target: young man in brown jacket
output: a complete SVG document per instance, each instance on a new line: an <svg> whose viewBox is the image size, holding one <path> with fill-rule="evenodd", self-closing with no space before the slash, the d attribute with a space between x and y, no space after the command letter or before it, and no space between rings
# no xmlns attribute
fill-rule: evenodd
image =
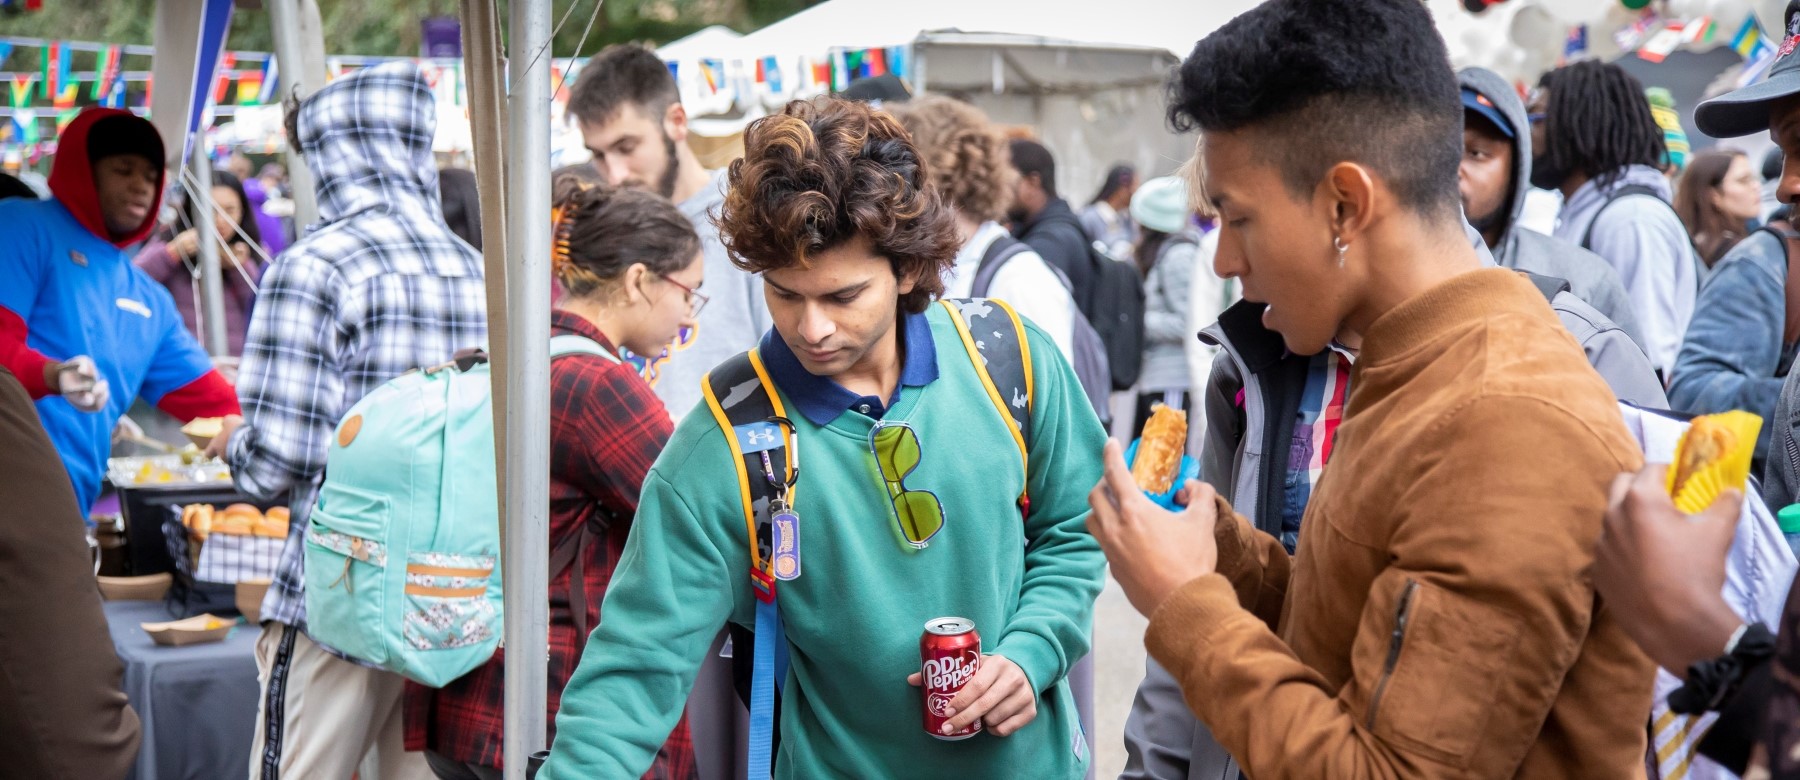
<svg viewBox="0 0 1800 780"><path fill-rule="evenodd" d="M1458 188L1460 93L1429 11L1415 0L1273 0L1237 18L1199 44L1177 73L1170 116L1177 127L1201 129L1205 194L1222 214L1215 271L1241 280L1246 299L1269 304L1263 318L1295 354L1315 354L1334 341L1356 351L1348 408L1300 528L1297 559L1237 515L1204 484L1189 483L1185 512L1167 513L1138 492L1115 443L1107 447L1108 475L1091 496L1091 525L1129 598L1151 619L1146 645L1179 682L1189 705L1254 778L1611 778L1642 776L1653 669L1600 603L1588 578L1611 479L1642 460L1610 393L1534 286L1510 270L1482 268L1461 227Z"/></svg>

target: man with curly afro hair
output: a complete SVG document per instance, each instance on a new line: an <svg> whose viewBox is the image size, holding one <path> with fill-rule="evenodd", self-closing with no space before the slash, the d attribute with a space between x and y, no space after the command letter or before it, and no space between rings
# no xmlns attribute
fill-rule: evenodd
<svg viewBox="0 0 1800 780"><path fill-rule="evenodd" d="M1331 345L1350 354L1348 398L1294 422L1301 469L1322 468L1300 521L1295 555L1198 480L1184 486L1185 511L1166 511L1136 489L1116 443L1106 444L1106 478L1090 494L1091 525L1127 598L1147 617L1146 650L1179 684L1187 704L1250 778L1615 778L1643 776L1654 669L1595 590L1590 572L1613 479L1643 462L1611 393L1533 283L1511 269L1482 267L1459 210L1461 92L1429 10L1417 0L1270 0L1202 39L1172 78L1170 116L1177 129L1200 129L1202 191L1221 216L1215 271L1241 281L1244 297L1292 354L1313 355ZM1233 497L1254 515L1265 497L1240 491ZM1222 778L1175 766L1153 776ZM1334 429L1331 446L1306 452Z"/></svg>
<svg viewBox="0 0 1800 780"><path fill-rule="evenodd" d="M760 624L764 592L779 593L780 631L755 634L782 664L779 750L751 775L796 778L1082 778L1091 755L1065 675L1089 649L1092 606L1103 582L1103 556L1083 525L1105 433L1053 339L1034 324L968 333L959 317L1001 308L985 301L935 305L961 243L954 214L932 182L931 169L895 118L858 102L830 98L798 103L749 125L743 158L733 163L719 227L737 265L762 276L774 325L755 350L715 368L707 387L712 412L685 418L646 479L635 524L608 590L604 614L564 695L544 780L640 777L677 718L719 627ZM746 528L749 478L779 483L776 464L751 471L760 429L767 444L786 432L798 469L786 494L796 514L789 548L778 523L771 549L791 550L793 567L766 586ZM967 618L976 625L984 655L959 694L931 705L950 720L940 732L926 733L919 638L926 622L943 615ZM1022 336L1027 346L1028 429L1000 410L976 344ZM763 381L774 387L767 401L785 419L724 424ZM981 731L951 742L941 737L975 725Z"/></svg>

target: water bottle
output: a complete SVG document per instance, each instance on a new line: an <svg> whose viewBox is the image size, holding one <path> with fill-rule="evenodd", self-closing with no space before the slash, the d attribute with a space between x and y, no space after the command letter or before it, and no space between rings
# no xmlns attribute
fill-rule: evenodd
<svg viewBox="0 0 1800 780"><path fill-rule="evenodd" d="M1800 504L1792 504L1781 509L1777 516L1778 524L1785 537L1790 549L1794 550L1796 557L1800 557Z"/></svg>

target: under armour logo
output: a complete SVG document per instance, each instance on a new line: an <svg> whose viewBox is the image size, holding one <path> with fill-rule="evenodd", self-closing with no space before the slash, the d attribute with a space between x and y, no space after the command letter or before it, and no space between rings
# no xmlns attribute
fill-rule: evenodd
<svg viewBox="0 0 1800 780"><path fill-rule="evenodd" d="M772 445L775 443L775 435L772 430L765 429L761 430L753 430L746 432L746 441L753 446Z"/></svg>

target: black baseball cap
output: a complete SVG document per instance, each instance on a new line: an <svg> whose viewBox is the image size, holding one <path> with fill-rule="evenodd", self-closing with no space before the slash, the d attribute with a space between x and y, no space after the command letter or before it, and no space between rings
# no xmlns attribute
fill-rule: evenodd
<svg viewBox="0 0 1800 780"><path fill-rule="evenodd" d="M1768 130L1771 123L1770 110L1775 102L1800 94L1800 0L1790 0L1785 15L1785 24L1776 59L1770 68L1768 77L1760 82L1725 94L1702 103L1696 108L1695 121L1698 128L1707 135L1719 138L1743 136Z"/></svg>

